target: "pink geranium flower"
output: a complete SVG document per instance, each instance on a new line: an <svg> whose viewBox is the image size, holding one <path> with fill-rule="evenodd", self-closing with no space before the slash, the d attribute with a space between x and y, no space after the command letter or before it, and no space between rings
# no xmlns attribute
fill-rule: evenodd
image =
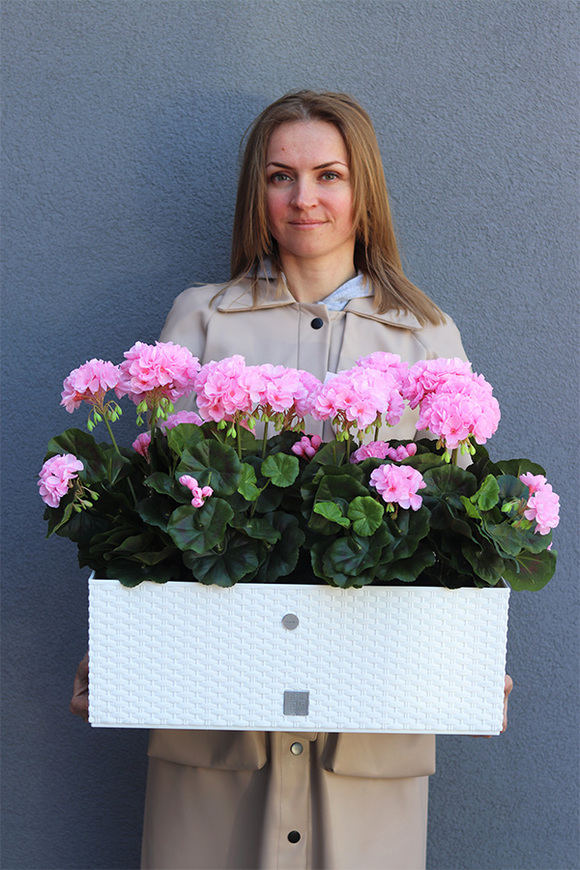
<svg viewBox="0 0 580 870"><path fill-rule="evenodd" d="M500 417L499 405L492 393L492 388L483 376L474 374L468 371L450 371L443 366L440 373L441 377L435 379L428 389L423 390L416 429L427 429L442 442L448 450L452 450L474 438L477 443L484 444L496 431ZM460 360L436 360L432 362L448 363L451 368L459 368Z"/></svg>
<svg viewBox="0 0 580 870"><path fill-rule="evenodd" d="M528 487L530 496L539 491L542 491L548 487L551 492L551 487L548 483L546 477L543 475L535 475L530 472L528 472L521 475L519 479Z"/></svg>
<svg viewBox="0 0 580 870"><path fill-rule="evenodd" d="M203 425L203 421L197 413L189 411L180 411L168 416L167 420L161 422L160 427L163 433L174 428L182 423L192 424L198 426Z"/></svg>
<svg viewBox="0 0 580 870"><path fill-rule="evenodd" d="M315 392L322 385L312 374L295 369L269 364L246 366L244 358L239 354L217 362L213 361L203 366L196 380L197 402L201 417L206 420L221 421L243 421L261 412L264 419L275 421L278 426L290 426L296 420L302 420L310 411Z"/></svg>
<svg viewBox="0 0 580 870"><path fill-rule="evenodd" d="M251 393L254 384L242 378L246 369L244 357L237 354L217 362L211 361L202 367L196 379L195 387L197 392L197 404L202 419L218 422L222 420L232 421L236 415L250 413L254 404Z"/></svg>
<svg viewBox="0 0 580 870"><path fill-rule="evenodd" d="M151 441L151 434L148 432L139 435L132 444L133 449L142 456L149 462L149 454L148 449L150 445Z"/></svg>
<svg viewBox="0 0 580 870"><path fill-rule="evenodd" d="M337 374L322 386L315 399L312 414L317 420L329 420L347 431L354 424L358 430L364 430L373 425L378 425L382 418L390 425L398 423L404 411L404 403L401 393L401 386L392 374L368 367L356 366L354 368Z"/></svg>
<svg viewBox="0 0 580 870"><path fill-rule="evenodd" d="M63 382L63 387L61 403L70 414L80 406L83 401L103 408L105 394L111 389L117 388L121 378L120 369L111 362L97 359L93 359L73 370Z"/></svg>
<svg viewBox="0 0 580 870"><path fill-rule="evenodd" d="M121 379L117 389L117 396L128 395L136 405L146 402L148 409L159 407L160 400L165 399L172 403L179 398L192 392L195 385L195 379L200 367L197 358L186 348L171 342L157 342L153 345L148 345L142 342L138 342L124 354L126 360L120 364Z"/></svg>
<svg viewBox="0 0 580 870"><path fill-rule="evenodd" d="M61 454L50 458L44 463L40 472L38 485L41 497L48 506L54 508L58 507L62 498L68 491L72 481L78 477L77 472L84 470L83 463L72 454Z"/></svg>
<svg viewBox="0 0 580 870"><path fill-rule="evenodd" d="M388 442L380 441L373 441L358 448L352 455L350 459L351 463L359 462L367 458L374 457L382 459L389 458L396 462L400 462L404 459L416 454L417 450L416 444L412 442L406 445L400 445L395 448L390 446Z"/></svg>
<svg viewBox="0 0 580 870"><path fill-rule="evenodd" d="M527 473L520 475L520 480L528 487L530 494L524 512L525 519L536 522L535 533L545 535L559 525L559 496L554 491L543 475L534 475L530 472Z"/></svg>
<svg viewBox="0 0 580 870"><path fill-rule="evenodd" d="M408 384L409 370L409 366L407 362L402 362L400 355L386 352L374 352L366 356L359 358L356 362L356 366L367 368L371 368L388 373L394 377L402 389Z"/></svg>
<svg viewBox="0 0 580 870"><path fill-rule="evenodd" d="M422 506L422 497L417 494L418 489L425 487L422 475L415 469L409 466L383 465L373 471L370 476L370 481L380 494L385 502L389 504L398 504L401 508L417 510Z"/></svg>
<svg viewBox="0 0 580 870"><path fill-rule="evenodd" d="M322 439L317 435L307 436L305 435L291 447L291 451L296 455L306 458L312 458L316 453L322 443Z"/></svg>
<svg viewBox="0 0 580 870"><path fill-rule="evenodd" d="M452 375L471 376L471 364L458 358L449 359L443 358L429 360L421 360L409 368L407 379L407 383L403 390L403 395L409 402L411 409L416 407L426 394L437 391Z"/></svg>
<svg viewBox="0 0 580 870"><path fill-rule="evenodd" d="M193 497L190 503L197 508L202 507L206 499L213 494L213 489L209 486L200 487L197 480L193 477L189 475L182 475L179 479L180 483L191 491Z"/></svg>

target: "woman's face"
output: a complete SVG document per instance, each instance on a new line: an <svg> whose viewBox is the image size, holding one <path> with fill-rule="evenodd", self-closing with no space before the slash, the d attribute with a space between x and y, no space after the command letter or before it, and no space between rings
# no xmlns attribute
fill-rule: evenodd
<svg viewBox="0 0 580 870"><path fill-rule="evenodd" d="M267 185L267 209L269 230L277 242L283 268L285 260L323 262L331 257L334 264L341 259L352 268L355 240L355 230L352 219L353 203L348 157L344 141L337 127L329 122L311 120L282 123L272 134L268 147L266 161Z"/></svg>

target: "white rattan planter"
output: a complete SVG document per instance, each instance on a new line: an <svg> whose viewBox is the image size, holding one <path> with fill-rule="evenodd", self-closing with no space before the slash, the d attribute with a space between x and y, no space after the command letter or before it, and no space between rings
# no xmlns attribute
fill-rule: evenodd
<svg viewBox="0 0 580 870"><path fill-rule="evenodd" d="M242 584L226 589L192 582L144 583L130 590L116 581L91 579L89 583L89 720L94 726L109 727L298 731L344 731L491 734L501 731L509 588L447 590L418 587L372 587L344 590L312 585Z"/></svg>

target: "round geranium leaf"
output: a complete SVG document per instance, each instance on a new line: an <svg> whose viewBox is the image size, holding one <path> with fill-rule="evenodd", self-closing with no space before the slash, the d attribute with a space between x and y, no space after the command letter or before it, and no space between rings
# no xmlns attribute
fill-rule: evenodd
<svg viewBox="0 0 580 870"><path fill-rule="evenodd" d="M346 528L350 527L351 521L343 512L343 506L346 510L348 503L343 500L339 501L320 501L315 504L313 508L314 513L333 523ZM316 530L316 522L308 524Z"/></svg>
<svg viewBox="0 0 580 870"><path fill-rule="evenodd" d="M275 486L280 487L288 487L295 481L299 473L299 462L297 457L293 455L292 456L282 453L278 453L267 457L261 465L261 472L265 477L270 479Z"/></svg>
<svg viewBox="0 0 580 870"><path fill-rule="evenodd" d="M266 557L254 579L254 582L275 582L278 578L289 575L296 567L300 549L306 537L299 527L298 520L293 516L277 510L269 518L273 526L279 532L279 539L272 548L267 550Z"/></svg>
<svg viewBox="0 0 580 870"><path fill-rule="evenodd" d="M191 450L185 450L182 456L181 462L176 472L177 479L183 475L191 475L196 479L200 487L210 485L217 496L222 497L230 496L236 491L241 477L242 465L234 449L215 440L204 440L195 445Z"/></svg>
<svg viewBox="0 0 580 870"><path fill-rule="evenodd" d="M348 510L348 517L353 523L353 528L356 533L364 537L374 534L381 524L384 513L384 509L382 505L373 498L369 496L362 497L358 496L350 504Z"/></svg>
<svg viewBox="0 0 580 870"><path fill-rule="evenodd" d="M167 524L167 530L177 547L181 550L193 550L198 553L204 553L221 543L224 537L228 521L233 517L234 513L228 502L211 496L200 509L189 505L180 507L173 512Z"/></svg>
<svg viewBox="0 0 580 870"><path fill-rule="evenodd" d="M229 587L249 576L254 575L260 564L259 554L262 549L260 542L248 538L242 535L233 534L219 553L210 553L203 555L198 555L192 551L186 551L183 555L183 560L185 564L192 572L195 579L206 585L214 584L223 587Z"/></svg>
<svg viewBox="0 0 580 870"><path fill-rule="evenodd" d="M557 554L553 551L546 550L537 554L526 552L521 553L514 561L515 566L508 562L504 569L503 575L505 580L509 583L514 590L538 590L544 587L552 577L555 571Z"/></svg>
<svg viewBox="0 0 580 870"><path fill-rule="evenodd" d="M204 433L200 427L191 423L182 423L167 431L167 441L169 446L173 453L180 457L185 450L190 450L197 444L204 440Z"/></svg>
<svg viewBox="0 0 580 870"><path fill-rule="evenodd" d="M455 465L451 464L428 469L423 476L425 487L421 489L421 495L426 505L430 507L439 501L454 509L462 509L461 495L468 497L473 495L477 487L477 482L474 476Z"/></svg>
<svg viewBox="0 0 580 870"><path fill-rule="evenodd" d="M498 503L499 497L499 485L497 480L494 475L488 474L475 494L471 497L471 501L478 506L481 510L486 511L490 510Z"/></svg>
<svg viewBox="0 0 580 870"><path fill-rule="evenodd" d="M260 495L260 490L257 485L257 480L254 468L248 463L243 463L241 467L241 472L240 481L237 488L239 493L248 501L252 502L257 500Z"/></svg>

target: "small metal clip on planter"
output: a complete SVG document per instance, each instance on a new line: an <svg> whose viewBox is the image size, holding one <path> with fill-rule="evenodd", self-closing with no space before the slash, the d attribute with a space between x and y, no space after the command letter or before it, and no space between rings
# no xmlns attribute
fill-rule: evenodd
<svg viewBox="0 0 580 870"><path fill-rule="evenodd" d="M224 588L192 582L146 583L130 589L116 581L91 578L89 582L89 720L94 726L190 729L485 734L499 733L502 727L509 588L505 586L484 589L389 586L342 590L325 585L245 584Z"/></svg>

